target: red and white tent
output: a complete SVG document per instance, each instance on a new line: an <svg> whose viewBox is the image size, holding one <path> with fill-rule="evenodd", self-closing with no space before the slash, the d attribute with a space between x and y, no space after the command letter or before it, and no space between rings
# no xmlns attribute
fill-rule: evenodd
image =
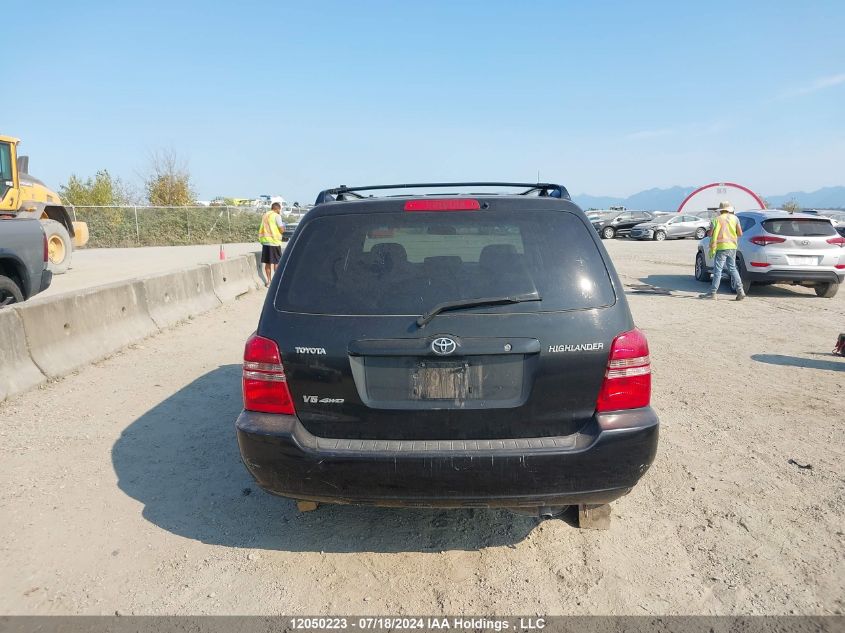
<svg viewBox="0 0 845 633"><path fill-rule="evenodd" d="M715 210L721 201L729 201L734 207L737 212L749 210L760 210L766 208L762 199L750 189L735 183L712 183L699 188L692 192L681 204L678 209L678 213L695 214L709 210Z"/></svg>

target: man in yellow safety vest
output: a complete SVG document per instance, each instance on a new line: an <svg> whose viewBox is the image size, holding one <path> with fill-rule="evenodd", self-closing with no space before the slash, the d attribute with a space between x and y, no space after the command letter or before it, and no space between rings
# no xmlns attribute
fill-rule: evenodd
<svg viewBox="0 0 845 633"><path fill-rule="evenodd" d="M268 287L273 274L276 269L281 257L282 238L285 228L281 215L281 205L277 201L271 205L271 210L263 215L258 235L258 239L262 246L261 261L264 265L265 281L265 287Z"/></svg>
<svg viewBox="0 0 845 633"><path fill-rule="evenodd" d="M712 221L709 249L710 255L714 262L711 287L710 292L704 294L700 297L716 300L723 269L727 264L727 269L736 291L736 301L745 299L742 281L736 266L736 256L739 238L743 232L739 221L734 214L734 207L727 201L719 203L718 214Z"/></svg>

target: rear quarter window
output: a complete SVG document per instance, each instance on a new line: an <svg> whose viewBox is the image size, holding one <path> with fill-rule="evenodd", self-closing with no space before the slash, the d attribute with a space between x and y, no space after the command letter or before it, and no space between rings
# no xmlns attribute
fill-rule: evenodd
<svg viewBox="0 0 845 633"><path fill-rule="evenodd" d="M471 309L477 313L556 311L601 307L613 304L616 298L606 265L588 226L569 212L523 210L519 212L403 213L354 214L318 217L301 227L284 270L275 303L278 310L304 313L362 315L419 315L444 301L497 297L538 291L543 301L504 306L491 306Z"/></svg>
<svg viewBox="0 0 845 633"><path fill-rule="evenodd" d="M741 228L744 232L748 230L755 225L756 221L752 218L746 217L740 217L739 219Z"/></svg>
<svg viewBox="0 0 845 633"><path fill-rule="evenodd" d="M772 219L763 221L762 226L769 233L777 235L799 237L824 236L836 235L836 232L831 222L826 219L790 218L786 219Z"/></svg>

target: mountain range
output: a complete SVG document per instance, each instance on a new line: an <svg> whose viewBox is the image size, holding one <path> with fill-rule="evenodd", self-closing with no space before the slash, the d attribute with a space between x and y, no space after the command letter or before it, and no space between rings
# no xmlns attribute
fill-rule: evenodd
<svg viewBox="0 0 845 633"><path fill-rule="evenodd" d="M612 206L623 206L630 209L651 210L676 210L684 199L698 187L690 187L675 186L668 188L654 188L642 191L627 197L596 196L585 194L573 196L573 200L584 209L600 209ZM762 195L772 208L777 208L787 202L794 200L804 208L845 208L845 186L833 186L819 189L811 192L795 191L780 195Z"/></svg>

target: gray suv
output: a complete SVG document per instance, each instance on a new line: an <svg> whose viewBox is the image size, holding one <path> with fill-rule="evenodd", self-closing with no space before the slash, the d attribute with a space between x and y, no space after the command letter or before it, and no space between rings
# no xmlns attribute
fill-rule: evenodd
<svg viewBox="0 0 845 633"><path fill-rule="evenodd" d="M667 239L693 237L700 240L705 236L710 223L705 219L691 215L673 215L671 216L658 216L654 220L636 225L631 229L629 237L640 240L649 239L660 241Z"/></svg>
<svg viewBox="0 0 845 633"><path fill-rule="evenodd" d="M830 219L811 214L795 213L779 210L741 212L737 214L743 233L738 242L737 264L746 294L752 284L771 284L782 283L812 287L818 296L828 298L835 296L841 283L845 280L845 238L838 234ZM709 237L699 243L695 260L695 278L703 282L710 281L714 262L709 253Z"/></svg>

